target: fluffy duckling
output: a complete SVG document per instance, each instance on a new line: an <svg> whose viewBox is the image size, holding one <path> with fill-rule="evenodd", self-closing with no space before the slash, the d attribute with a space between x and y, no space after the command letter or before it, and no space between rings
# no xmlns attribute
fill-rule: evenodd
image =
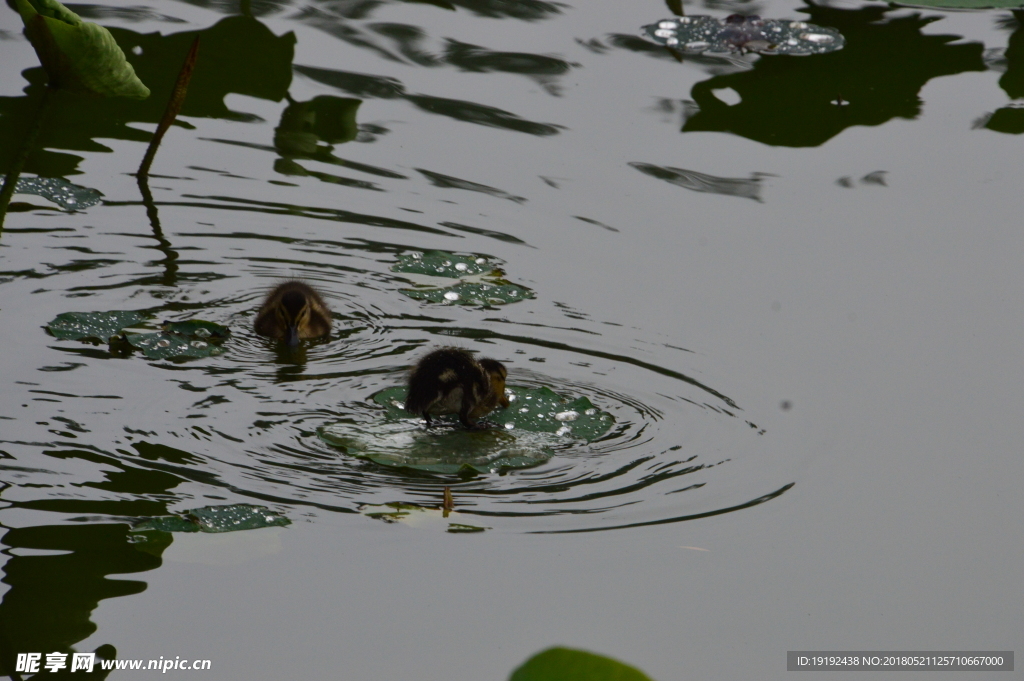
<svg viewBox="0 0 1024 681"><path fill-rule="evenodd" d="M309 339L329 334L332 329L330 311L320 295L314 288L303 282L294 280L285 282L275 287L268 295L257 315L254 326L256 333L267 337L285 340L289 346L297 346L300 339Z"/></svg>
<svg viewBox="0 0 1024 681"><path fill-rule="evenodd" d="M431 415L457 414L462 425L470 429L479 427L476 422L500 404L504 409L510 405L504 391L507 371L503 365L496 360L484 358L476 361L467 350L454 347L445 347L433 351L422 358L413 369L409 378L409 391L404 410L424 416L429 427L431 423Z"/></svg>

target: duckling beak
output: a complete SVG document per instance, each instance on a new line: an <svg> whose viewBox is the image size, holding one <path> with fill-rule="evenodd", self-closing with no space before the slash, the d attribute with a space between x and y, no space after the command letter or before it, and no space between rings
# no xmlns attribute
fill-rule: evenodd
<svg viewBox="0 0 1024 681"><path fill-rule="evenodd" d="M295 347L299 345L299 337L297 325L289 325L287 328L286 342L288 346Z"/></svg>
<svg viewBox="0 0 1024 681"><path fill-rule="evenodd" d="M510 407L510 402L507 396L503 395L499 400L499 405L500 403L501 407L506 409Z"/></svg>

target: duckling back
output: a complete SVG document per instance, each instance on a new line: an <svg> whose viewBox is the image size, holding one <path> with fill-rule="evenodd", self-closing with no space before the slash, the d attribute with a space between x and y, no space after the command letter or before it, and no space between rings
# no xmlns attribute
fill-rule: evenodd
<svg viewBox="0 0 1024 681"><path fill-rule="evenodd" d="M287 340L290 345L296 345L299 339L309 339L329 334L331 330L330 311L320 295L313 287L301 281L293 280L278 285L268 295L258 313L254 325L255 332L267 337Z"/></svg>
<svg viewBox="0 0 1024 681"><path fill-rule="evenodd" d="M476 421L490 412L500 403L504 406L508 404L504 397L504 381L507 373L502 365L494 360L482 360L478 363L467 351L460 348L446 347L431 352L421 359L411 372L409 380L409 391L405 406L406 411L422 415L430 424L430 416L455 413L459 415L460 422L467 427L472 427Z"/></svg>

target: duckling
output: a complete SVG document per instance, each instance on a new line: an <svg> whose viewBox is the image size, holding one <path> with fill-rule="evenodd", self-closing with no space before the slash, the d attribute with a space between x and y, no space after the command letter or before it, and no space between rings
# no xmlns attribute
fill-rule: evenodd
<svg viewBox="0 0 1024 681"><path fill-rule="evenodd" d="M331 322L330 311L320 295L313 287L301 281L293 280L279 284L268 295L258 313L254 325L255 332L267 337L285 340L289 346L297 346L300 339L309 339L329 334L331 330Z"/></svg>
<svg viewBox="0 0 1024 681"><path fill-rule="evenodd" d="M433 351L422 358L413 369L409 377L409 391L404 410L424 416L429 427L431 423L431 415L457 414L462 425L470 429L481 427L476 422L489 413L499 404L506 409L510 404L505 395L505 385L507 371L501 363L492 359L475 360L467 350L454 347L444 347Z"/></svg>

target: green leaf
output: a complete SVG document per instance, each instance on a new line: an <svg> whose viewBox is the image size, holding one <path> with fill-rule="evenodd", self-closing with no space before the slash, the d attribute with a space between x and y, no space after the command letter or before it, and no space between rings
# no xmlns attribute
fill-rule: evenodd
<svg viewBox="0 0 1024 681"><path fill-rule="evenodd" d="M378 392L372 399L386 409L386 420L364 424L340 423L322 427L318 434L324 442L344 450L347 454L383 465L449 475L488 473L531 467L546 462L557 449L581 441L590 441L605 433L614 423L612 416L595 408L586 397L565 398L548 389L509 388L507 394L511 402L509 409L494 411L486 420L502 427L466 430L451 417L442 417L439 424L428 429L422 426L418 418L403 409L407 390L403 385Z"/></svg>
<svg viewBox="0 0 1024 681"><path fill-rule="evenodd" d="M62 178L51 178L35 177L35 178L19 178L14 189L14 195L32 195L39 196L54 204L63 210L70 211L81 210L100 203L102 194L97 190L73 184Z"/></svg>
<svg viewBox="0 0 1024 681"><path fill-rule="evenodd" d="M436 303L484 306L489 305L502 305L534 297L532 291L525 287L509 283L479 283L463 282L452 286L441 288L415 289L400 289L401 293L411 298Z"/></svg>
<svg viewBox="0 0 1024 681"><path fill-rule="evenodd" d="M230 336L230 329L223 325L208 321L192 319L180 322L163 322L162 329L165 333L174 334L202 340L221 340Z"/></svg>
<svg viewBox="0 0 1024 681"><path fill-rule="evenodd" d="M26 28L26 33L50 79L51 86L75 92L83 92L106 96L119 96L144 100L151 92L137 77L132 67L108 30L94 23L82 21L80 17L55 0L14 0Z"/></svg>
<svg viewBox="0 0 1024 681"><path fill-rule="evenodd" d="M45 327L53 336L59 339L79 340L108 343L111 337L120 332L123 328L133 326L143 321L148 317L144 313L133 311L111 311L107 312L75 312L61 313Z"/></svg>
<svg viewBox="0 0 1024 681"><path fill-rule="evenodd" d="M473 275L491 273L498 267L496 262L484 256L470 255L460 255L452 253L439 251L430 251L423 253L414 252L400 255L397 263L390 268L395 272L417 274L453 278L461 278Z"/></svg>
<svg viewBox="0 0 1024 681"><path fill-rule="evenodd" d="M186 511L181 515L150 518L135 524L131 529L135 532L198 532L219 533L289 525L291 520L281 514L262 506L246 504L233 504L235 505L211 506Z"/></svg>
<svg viewBox="0 0 1024 681"><path fill-rule="evenodd" d="M508 282L498 260L489 257L471 254L463 255L440 251L429 251L421 254L417 252L400 255L397 263L391 267L392 271L411 275L416 288L400 289L401 293L413 299L435 303L483 306L507 304L534 297L533 292L526 287ZM459 283L449 284L445 279L459 279Z"/></svg>
<svg viewBox="0 0 1024 681"><path fill-rule="evenodd" d="M328 444L343 450L348 455L368 460L383 466L416 470L447 475L454 475L497 472L534 466L546 462L551 456L553 447L563 443L553 435L526 432L514 435L502 429L478 429L474 430L437 428L425 429L416 422L406 419L402 421L377 422L361 426L340 423L322 427L318 432L319 437Z"/></svg>
<svg viewBox="0 0 1024 681"><path fill-rule="evenodd" d="M560 395L546 387L528 388L508 386L506 394L511 403L508 409L497 409L488 416L487 420L500 424L510 433L526 432L555 434L559 436L589 442L603 435L615 422L611 415L598 409L584 396L571 399ZM417 418L403 409L407 389L404 385L386 389L374 395L373 401L386 408L388 418L392 420ZM442 422L457 423L454 417L439 417Z"/></svg>
<svg viewBox="0 0 1024 681"><path fill-rule="evenodd" d="M474 533L483 532L491 528L458 523L450 523L448 528L446 531L449 533Z"/></svg>
<svg viewBox="0 0 1024 681"><path fill-rule="evenodd" d="M146 332L142 333L127 331L123 335L123 340L136 349L142 351L144 355L152 359L198 358L221 355L224 351L213 338L192 337L175 333L153 332Z"/></svg>
<svg viewBox="0 0 1024 681"><path fill-rule="evenodd" d="M513 672L508 681L652 681L649 677L637 669L611 658L583 651L559 647L554 647L536 654Z"/></svg>

